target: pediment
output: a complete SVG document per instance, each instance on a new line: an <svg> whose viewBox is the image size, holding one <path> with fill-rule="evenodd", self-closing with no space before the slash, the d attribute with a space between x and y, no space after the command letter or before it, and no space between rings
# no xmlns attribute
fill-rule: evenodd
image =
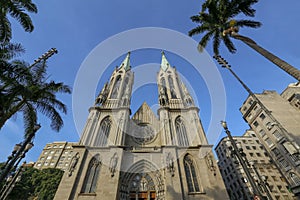
<svg viewBox="0 0 300 200"><path fill-rule="evenodd" d="M136 124L153 124L158 120L153 112L149 106L145 101L136 112L133 116L132 119Z"/></svg>

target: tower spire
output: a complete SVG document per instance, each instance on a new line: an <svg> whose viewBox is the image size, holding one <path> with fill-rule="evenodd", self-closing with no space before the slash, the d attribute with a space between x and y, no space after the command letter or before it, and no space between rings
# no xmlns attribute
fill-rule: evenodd
<svg viewBox="0 0 300 200"><path fill-rule="evenodd" d="M130 60L130 52L128 52L127 55L123 61L120 66L120 68L124 68L126 72L127 71L131 69Z"/></svg>
<svg viewBox="0 0 300 200"><path fill-rule="evenodd" d="M161 68L163 71L167 71L167 69L168 69L170 65L165 55L164 51L162 51L162 57L161 64Z"/></svg>

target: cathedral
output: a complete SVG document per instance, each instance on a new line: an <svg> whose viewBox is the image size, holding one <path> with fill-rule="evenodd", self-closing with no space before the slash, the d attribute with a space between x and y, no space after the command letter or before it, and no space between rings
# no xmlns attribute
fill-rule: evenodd
<svg viewBox="0 0 300 200"><path fill-rule="evenodd" d="M130 106L134 75L130 63L130 53L128 53L121 65L114 70L110 78L97 97L94 104L89 110L89 115L78 145L73 145L73 157L68 169L64 174L55 196L56 200L76 199L81 200L89 199L110 200L192 200L196 199L207 200L229 199L212 150L212 145L208 144L199 115L199 108L195 106L194 101L185 85L181 80L175 68L170 65L163 52L160 69L157 75L158 98L159 106L157 114L153 113L147 103L143 103L132 116Z"/></svg>

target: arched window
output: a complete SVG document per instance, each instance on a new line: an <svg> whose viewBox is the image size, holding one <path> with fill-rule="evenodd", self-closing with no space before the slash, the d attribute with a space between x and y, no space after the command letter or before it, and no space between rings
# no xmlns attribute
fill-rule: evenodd
<svg viewBox="0 0 300 200"><path fill-rule="evenodd" d="M188 191L191 192L200 192L200 190L199 186L196 172L194 163L190 155L186 155L184 158L184 166L186 177L186 179L188 187Z"/></svg>
<svg viewBox="0 0 300 200"><path fill-rule="evenodd" d="M115 99L119 96L118 95L120 88L121 79L121 75L117 76L112 92L111 97L111 99Z"/></svg>
<svg viewBox="0 0 300 200"><path fill-rule="evenodd" d="M164 89L166 88L166 83L164 78L162 76L161 80L161 84Z"/></svg>
<svg viewBox="0 0 300 200"><path fill-rule="evenodd" d="M106 146L110 131L111 127L111 121L109 117L105 117L102 121L100 125L99 131L98 134L97 134L94 142L94 146Z"/></svg>
<svg viewBox="0 0 300 200"><path fill-rule="evenodd" d="M170 86L171 98L175 98L176 100L177 97L174 85L173 80L174 79L170 76L168 76L169 86Z"/></svg>
<svg viewBox="0 0 300 200"><path fill-rule="evenodd" d="M189 146L189 142L187 136L186 129L183 121L181 117L177 117L175 121L175 125L177 137L179 147L180 146Z"/></svg>
<svg viewBox="0 0 300 200"><path fill-rule="evenodd" d="M99 175L100 171L101 163L99 159L99 156L96 156L92 158L89 164L86 174L83 185L81 192L82 193L95 193L96 189L97 182Z"/></svg>
<svg viewBox="0 0 300 200"><path fill-rule="evenodd" d="M295 185L299 185L300 183L300 179L296 174L292 172L291 174L290 172L290 177L292 181L293 181Z"/></svg>

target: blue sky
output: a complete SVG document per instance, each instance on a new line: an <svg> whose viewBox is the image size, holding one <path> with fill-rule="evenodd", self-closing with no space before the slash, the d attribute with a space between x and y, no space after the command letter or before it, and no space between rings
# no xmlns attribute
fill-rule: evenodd
<svg viewBox="0 0 300 200"><path fill-rule="evenodd" d="M161 27L177 31L184 34L197 25L190 21L189 17L198 13L203 1L190 0L186 1L170 0L160 1L156 0L146 1L131 0L127 1L115 0L107 1L91 0L87 1L71 0L54 0L50 1L34 1L37 5L39 10L38 14L31 15L36 29L31 33L25 33L21 27L13 19L13 41L22 43L27 52L21 58L31 63L38 57L52 47L58 48L59 53L48 60L50 78L58 81L62 81L73 87L77 72L85 59L97 45L111 36L130 29L145 27ZM300 64L300 48L298 40L300 33L298 24L300 17L298 10L300 2L294 1L288 4L284 1L261 1L255 5L257 12L255 19L262 22L263 26L257 30L245 29L240 30L241 34L251 37L259 44L298 68ZM234 41L238 50L236 54L230 54L222 46L221 53L230 63L235 71L247 84L253 91L259 93L265 90L275 90L280 93L287 85L295 80L284 73L274 65L243 44L238 41ZM79 137L73 121L72 95L63 95L58 97L68 105L68 115L64 116L65 126L58 134L49 128L49 121L42 118L40 120L42 127L38 132L34 142L35 146L26 156L26 161L35 161L38 157L45 144L55 141L78 141ZM238 110L248 95L232 76L218 66L221 75L223 79L226 91L226 119L233 135L241 135L248 127ZM207 88L201 77L192 77L193 73L185 68L188 63L176 55L167 52L166 55L171 65L176 65L179 72L185 75L197 94L195 97L198 101L200 109L200 115L205 130L208 130L211 114L211 105ZM10 120L0 132L0 144L1 148L0 161L4 161L11 151L15 143L22 141L23 127L20 114L14 119ZM144 100L151 106L157 104L157 89L152 85L147 85L135 91L132 101L132 108L133 114ZM160 63L160 50L147 49L132 52L131 63L133 67L149 63ZM109 66L103 66L99 60L98 66L106 69L103 77L99 77L98 89L102 86L116 65L120 64L125 55L121 55ZM206 51L212 56L212 51L209 44ZM150 92L154 95L143 95ZM87 118L88 111L83 119ZM199 40L200 36L193 39Z"/></svg>

